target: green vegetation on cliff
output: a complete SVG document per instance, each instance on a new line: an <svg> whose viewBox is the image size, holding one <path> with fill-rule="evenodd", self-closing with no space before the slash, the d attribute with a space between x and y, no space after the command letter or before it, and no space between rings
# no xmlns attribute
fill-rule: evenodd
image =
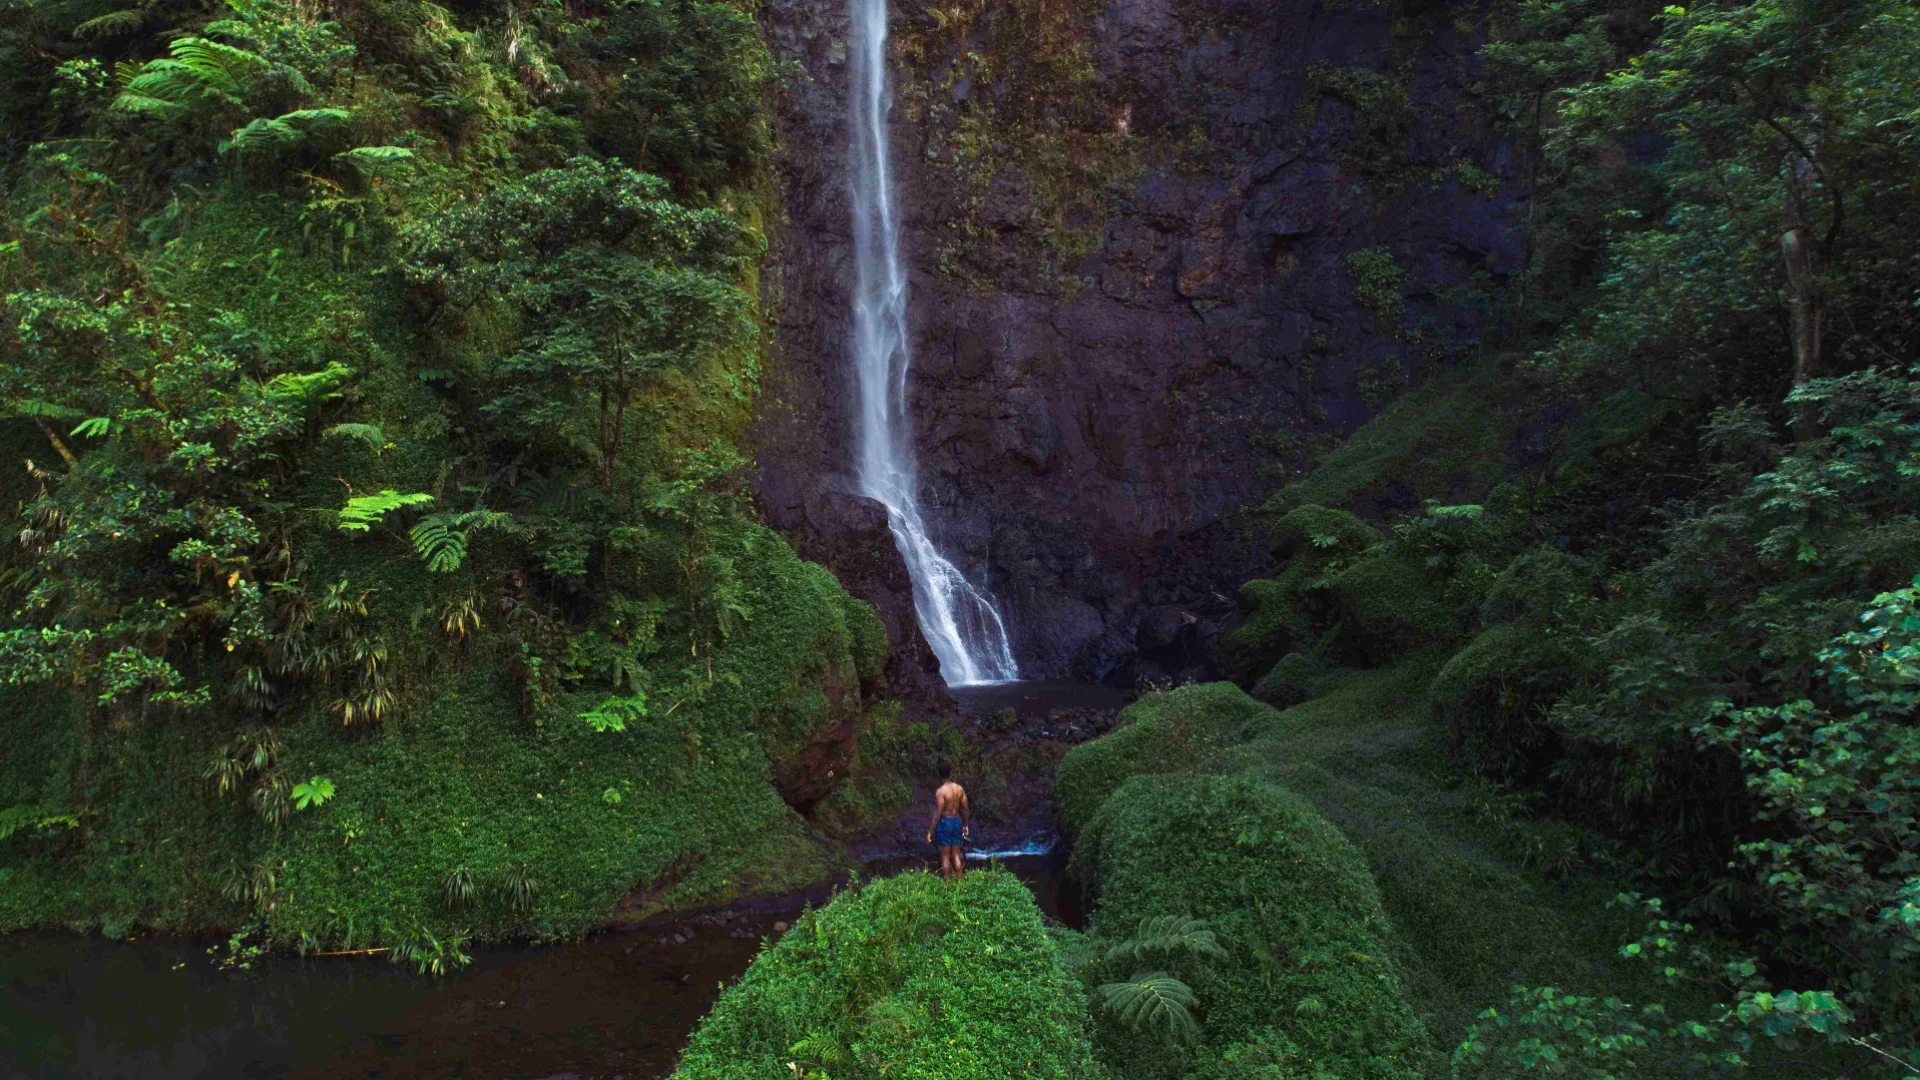
<svg viewBox="0 0 1920 1080"><path fill-rule="evenodd" d="M765 105L775 75L750 11L722 2L619 3L593 9L450 8L407 0L322 9L272 0L223 4L18 3L0 13L5 200L0 216L0 427L18 541L2 556L4 707L0 707L0 925L248 927L283 945L390 948L434 968L457 962L466 936L579 934L636 889L655 905L816 878L830 867L772 783L779 764L860 709L886 645L874 613L750 518L735 438L749 418L760 361L756 290Z"/></svg>

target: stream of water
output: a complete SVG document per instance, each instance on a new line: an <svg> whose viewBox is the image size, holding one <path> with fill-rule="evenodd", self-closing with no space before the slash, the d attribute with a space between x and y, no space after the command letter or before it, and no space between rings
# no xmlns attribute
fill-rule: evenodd
<svg viewBox="0 0 1920 1080"><path fill-rule="evenodd" d="M905 397L911 357L906 318L907 281L901 254L887 127L891 98L887 84L888 0L850 0L852 73L850 187L857 279L853 301L852 348L858 392L856 473L862 493L885 505L895 540L912 579L917 619L949 686L1015 680L1019 676L1003 620L986 589L971 582L933 543L919 505L917 467Z"/></svg>
<svg viewBox="0 0 1920 1080"><path fill-rule="evenodd" d="M796 916L784 905L762 902L737 910L600 933L573 945L479 949L470 968L438 981L377 958L266 957L246 971L220 969L202 944L157 938L126 942L63 934L24 933L0 937L0 1077L42 1080L294 1080L599 1077L647 1080L670 1073L689 1034L717 999L720 985L745 971L765 939ZM1072 926L1082 921L1073 897L1061 888L1061 852L1002 860L1028 882L1044 912ZM868 877L929 865L916 858L867 865Z"/></svg>

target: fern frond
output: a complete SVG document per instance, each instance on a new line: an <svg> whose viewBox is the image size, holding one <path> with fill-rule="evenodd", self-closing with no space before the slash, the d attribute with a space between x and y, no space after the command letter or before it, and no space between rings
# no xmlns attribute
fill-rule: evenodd
<svg viewBox="0 0 1920 1080"><path fill-rule="evenodd" d="M289 148L305 140L305 132L277 119L257 118L242 127L234 130L229 137L218 145L218 152L224 154L230 151L256 151Z"/></svg>
<svg viewBox="0 0 1920 1080"><path fill-rule="evenodd" d="M463 563L468 550L470 530L492 529L525 536L529 531L509 514L482 508L458 514L440 513L423 518L408 533L420 558L427 563L430 572L440 573L456 571Z"/></svg>
<svg viewBox="0 0 1920 1080"><path fill-rule="evenodd" d="M198 37L181 37L170 44L171 58L194 73L210 89L237 98L245 80L264 73L271 66L264 58L248 50Z"/></svg>
<svg viewBox="0 0 1920 1080"><path fill-rule="evenodd" d="M425 493L401 494L392 489L384 489L376 494L351 498L346 505L337 512L340 528L344 530L365 532L384 518L387 513L403 508L433 502L433 496Z"/></svg>
<svg viewBox="0 0 1920 1080"><path fill-rule="evenodd" d="M123 66L117 69L122 90L111 107L124 112L177 115L203 100L212 99L239 106L245 82L267 70L267 60L247 50L197 37L183 37L170 44L171 57L150 60L135 72Z"/></svg>
<svg viewBox="0 0 1920 1080"><path fill-rule="evenodd" d="M1176 914L1143 918L1132 938L1112 946L1108 952L1108 959L1116 961L1129 958L1139 960L1151 952L1182 952L1213 958L1221 958L1227 955L1204 920Z"/></svg>
<svg viewBox="0 0 1920 1080"><path fill-rule="evenodd" d="M73 38L85 40L124 35L138 30L146 23L147 11L140 6L107 13L81 23L72 30Z"/></svg>
<svg viewBox="0 0 1920 1080"><path fill-rule="evenodd" d="M789 1053L800 1059L824 1068L841 1068L851 1063L851 1056L836 1035L829 1033L813 1032L802 1038L789 1048Z"/></svg>
<svg viewBox="0 0 1920 1080"><path fill-rule="evenodd" d="M415 159L413 152L408 148L392 146L365 146L353 148L335 155L335 159L350 165L364 177L368 179L398 175L412 170Z"/></svg>
<svg viewBox="0 0 1920 1080"><path fill-rule="evenodd" d="M4 404L5 411L16 416L52 419L66 419L81 418L85 415L81 410L60 404L33 399L19 399Z"/></svg>
<svg viewBox="0 0 1920 1080"><path fill-rule="evenodd" d="M354 116L351 110L327 107L297 110L282 114L276 120L311 131L350 122Z"/></svg>
<svg viewBox="0 0 1920 1080"><path fill-rule="evenodd" d="M468 538L465 531L452 527L452 514L433 514L416 523L409 532L409 537L421 559L426 562L429 572L442 573L455 571L463 564L468 548Z"/></svg>
<svg viewBox="0 0 1920 1080"><path fill-rule="evenodd" d="M1103 1007L1125 1026L1135 1030L1159 1026L1175 1041L1189 1041L1198 1035L1199 1026L1192 1013L1199 1000L1186 984L1162 971L1135 974L1129 981L1103 984L1098 989Z"/></svg>
<svg viewBox="0 0 1920 1080"><path fill-rule="evenodd" d="M274 118L256 118L234 132L217 147L221 154L230 150L247 151L284 149L300 145L312 131L345 123L352 118L351 111L331 108L296 110Z"/></svg>
<svg viewBox="0 0 1920 1080"><path fill-rule="evenodd" d="M378 425L359 423L342 423L328 427L323 433L323 437L328 438L338 437L355 439L363 442L377 451L387 445L383 430Z"/></svg>

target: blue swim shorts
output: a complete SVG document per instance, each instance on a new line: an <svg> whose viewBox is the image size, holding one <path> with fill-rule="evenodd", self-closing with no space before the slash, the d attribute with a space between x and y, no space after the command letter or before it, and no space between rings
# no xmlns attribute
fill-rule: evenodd
<svg viewBox="0 0 1920 1080"><path fill-rule="evenodd" d="M934 829L934 845L941 847L949 847L960 846L963 842L963 830L961 818L956 815L940 818Z"/></svg>

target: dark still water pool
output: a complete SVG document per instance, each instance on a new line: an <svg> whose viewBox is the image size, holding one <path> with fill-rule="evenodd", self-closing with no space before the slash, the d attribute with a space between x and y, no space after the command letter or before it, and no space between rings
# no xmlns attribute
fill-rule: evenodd
<svg viewBox="0 0 1920 1080"><path fill-rule="evenodd" d="M402 1078L658 1077L670 1073L687 1037L718 996L720 984L743 973L766 938L794 914L770 911L722 913L595 935L574 945L476 950L472 967L438 981L376 958L268 958L247 971L221 970L202 945L153 938L127 942L55 934L0 936L0 1077L54 1080L132 1080ZM1057 854L1008 859L1052 917L1079 922L1077 907L1062 900L1059 875L1065 860ZM874 877L908 864L868 867Z"/></svg>
<svg viewBox="0 0 1920 1080"><path fill-rule="evenodd" d="M1020 718L1043 717L1058 710L1118 711L1128 703L1129 697L1125 693L1100 684L1051 681L1012 681L966 685L950 688L950 692L964 712L977 716L985 716L1011 707Z"/></svg>

